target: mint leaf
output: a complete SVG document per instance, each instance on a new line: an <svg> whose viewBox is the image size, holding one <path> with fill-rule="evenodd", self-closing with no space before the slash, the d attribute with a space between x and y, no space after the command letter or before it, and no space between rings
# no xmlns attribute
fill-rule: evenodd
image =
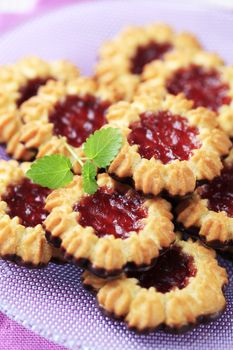
<svg viewBox="0 0 233 350"><path fill-rule="evenodd" d="M83 184L83 188L86 193L91 194L96 193L98 186L96 179L97 171L97 167L103 168L108 166L117 154L119 151L122 144L122 135L120 129L108 127L97 131L88 138L85 143L83 148L86 158L81 158L76 155L68 144L64 144L71 154L82 167ZM31 167L26 174L33 182L42 186L52 189L63 187L72 181L74 175L71 170L72 166L71 161L63 155L56 154L54 155L46 156L35 161L31 166ZM84 159L87 161L83 164Z"/></svg>
<svg viewBox="0 0 233 350"><path fill-rule="evenodd" d="M110 163L115 157L119 151L122 144L122 135L120 130L116 128L105 128L98 130L88 138L84 144L83 150L87 158L91 159L97 167L103 168L109 165Z"/></svg>
<svg viewBox="0 0 233 350"><path fill-rule="evenodd" d="M82 168L83 186L84 192L85 192L89 194L93 194L97 191L98 185L96 179L97 171L96 167L91 161L87 160L84 164Z"/></svg>
<svg viewBox="0 0 233 350"><path fill-rule="evenodd" d="M64 186L71 182L73 178L73 174L71 171L72 165L70 159L62 155L56 154L47 156L40 158L34 162L31 166L31 168L27 171L26 175L35 183L44 187L49 187L47 188L54 189L59 188Z"/></svg>

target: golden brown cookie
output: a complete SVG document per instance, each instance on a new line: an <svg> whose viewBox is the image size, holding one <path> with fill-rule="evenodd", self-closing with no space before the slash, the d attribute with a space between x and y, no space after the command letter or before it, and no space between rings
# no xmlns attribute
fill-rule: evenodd
<svg viewBox="0 0 233 350"><path fill-rule="evenodd" d="M215 252L202 246L199 242L185 241L178 240L166 253L158 258L157 263L151 270L144 272L124 274L117 279L113 280L100 279L86 271L83 275L83 282L86 287L90 287L97 291L97 299L100 306L107 313L124 319L129 328L135 329L140 332L144 331L153 330L162 325L170 329L180 330L196 324L206 318L218 316L224 310L226 303L222 289L228 281L226 270L218 265Z"/></svg>
<svg viewBox="0 0 233 350"><path fill-rule="evenodd" d="M79 77L79 70L74 65L67 61L61 60L49 63L37 57L27 57L11 65L2 66L0 69L0 142L7 143L18 131L21 125L21 120L18 113L23 103L33 96L36 95L40 87L44 85L50 79L54 80L65 81ZM23 157L27 159L30 157Z"/></svg>
<svg viewBox="0 0 233 350"><path fill-rule="evenodd" d="M178 205L177 212L177 221L183 225L191 233L197 235L208 245L219 248L233 246L233 164L233 150L231 150L230 154L225 160L223 169L220 176L215 178L211 181L203 185L198 186L193 195L186 199Z"/></svg>
<svg viewBox="0 0 233 350"><path fill-rule="evenodd" d="M217 122L213 112L201 107L196 109L192 109L192 102L185 99L181 96L167 95L165 98L147 95L141 95L132 103L120 102L110 107L106 117L110 126L120 128L124 138L122 147L118 154L109 167L108 172L116 175L120 178L132 177L134 181L136 190L140 190L146 194L151 193L156 195L165 189L170 195L184 195L194 190L197 180L212 179L219 174L222 167L221 157L228 153L231 144L224 132L216 128Z"/></svg>
<svg viewBox="0 0 233 350"><path fill-rule="evenodd" d="M45 207L50 213L45 221L46 230L50 235L50 241L56 246L60 246L65 253L65 258L92 271L99 276L109 276L118 275L124 270L146 268L152 264L159 255L161 251L169 247L175 238L173 230L171 207L170 203L161 198L151 198L143 196L128 186L119 183L106 174L99 174L97 180L99 188L95 194L89 195L83 192L81 176L75 176L74 181L65 188L55 190L47 199Z"/></svg>
<svg viewBox="0 0 233 350"><path fill-rule="evenodd" d="M107 42L101 47L99 55L99 61L96 67L96 77L100 83L108 86L113 92L118 100L122 99L131 100L137 88L142 73L145 67L149 67L151 62L165 60L169 60L170 54L177 51L195 51L200 49L200 45L196 38L191 33L175 33L169 25L161 24L152 24L139 27L136 26L127 28L111 40Z"/></svg>
<svg viewBox="0 0 233 350"><path fill-rule="evenodd" d="M14 156L12 157L17 157L18 149L23 144L26 150L31 150L38 158L47 155L58 153L71 157L65 146L63 141L67 141L74 149L79 155L83 154L81 146L88 136L101 127L107 122L105 116L106 112L113 100L111 92L104 88L100 90L93 79L80 77L76 79L68 82L50 81L38 91L37 96L33 97L23 104L21 108L20 114L24 124L20 132L20 137L12 140L8 145L7 151Z"/></svg>
<svg viewBox="0 0 233 350"><path fill-rule="evenodd" d="M175 95L182 94L188 99L193 101L195 107L205 107L217 113L218 121L220 126L229 136L233 137L233 66L224 66L221 58L215 54L203 51L193 53L188 52L184 53L178 52L171 54L170 61L157 61L146 67L143 76L144 82L138 87L138 93L160 94L164 95L168 93Z"/></svg>
<svg viewBox="0 0 233 350"><path fill-rule="evenodd" d="M8 161L0 160L0 257L14 261L20 264L32 267L36 267L46 265L53 257L60 258L59 252L50 246L45 237L45 232L42 225L48 213L44 210L45 199L51 191L50 190L31 183L30 180L25 177L25 173L29 166L28 162L20 165L15 161Z"/></svg>

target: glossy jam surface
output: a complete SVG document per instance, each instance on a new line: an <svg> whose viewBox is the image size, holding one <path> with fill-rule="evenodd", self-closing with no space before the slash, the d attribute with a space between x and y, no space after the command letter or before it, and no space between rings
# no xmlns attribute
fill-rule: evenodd
<svg viewBox="0 0 233 350"><path fill-rule="evenodd" d="M147 44L147 45L138 47L136 52L131 61L131 72L134 74L141 74L145 65L157 59L162 59L165 53L172 49L172 45L169 43L157 43L152 41Z"/></svg>
<svg viewBox="0 0 233 350"><path fill-rule="evenodd" d="M106 122L105 115L110 103L106 101L102 101L91 95L87 95L84 97L80 97L76 95L68 95L64 101L58 102L53 111L49 116L49 120L54 126L53 131L55 135L60 135L66 137L69 144L75 147L79 147L88 137L92 133L103 126Z"/></svg>
<svg viewBox="0 0 233 350"><path fill-rule="evenodd" d="M131 145L135 144L139 146L138 151L143 158L150 159L153 157L160 160L165 164L177 159L182 160L188 160L193 150L200 147L200 141L197 139L198 131L197 127L191 127L186 119L178 115L174 115L169 112L161 111L155 114L151 112L146 112L140 115L140 121L135 122L130 126L131 132L128 137L128 140Z"/></svg>
<svg viewBox="0 0 233 350"><path fill-rule="evenodd" d="M203 199L208 199L208 208L216 212L225 211L229 217L233 217L233 167L229 168L226 168L222 170L221 176L217 177L207 184L203 185L198 188L198 192Z"/></svg>
<svg viewBox="0 0 233 350"><path fill-rule="evenodd" d="M214 111L218 111L221 106L225 104L230 104L231 99L228 95L229 88L228 84L221 82L219 74L215 69L207 70L199 66L195 65L191 65L190 67L177 70L173 76L167 83L167 88L169 93L176 95L182 92L189 99L193 100L195 108L200 106L209 108Z"/></svg>
<svg viewBox="0 0 233 350"><path fill-rule="evenodd" d="M12 218L17 216L21 219L20 222L23 225L27 227L34 227L39 224L43 223L47 216L47 212L44 208L46 198L51 191L48 189L32 183L30 180L25 178L22 182L16 185L12 185L8 186L6 195L2 199L7 203L8 207L8 215Z"/></svg>
<svg viewBox="0 0 233 350"><path fill-rule="evenodd" d="M196 276L196 269L194 265L193 257L189 256L182 252L181 248L177 246L172 246L166 253L159 257L155 265L151 270L141 273L140 272L127 274L129 277L133 277L138 279L141 287L146 288L155 287L157 291L162 293L166 293L170 291L175 288L182 289L187 286L190 277Z"/></svg>
<svg viewBox="0 0 233 350"><path fill-rule="evenodd" d="M19 91L20 95L20 97L17 102L17 106L19 107L22 103L26 101L30 98L36 95L40 87L46 84L49 79L52 79L50 78L36 78L28 81L26 85L22 86Z"/></svg>
<svg viewBox="0 0 233 350"><path fill-rule="evenodd" d="M97 236L102 237L106 235L114 235L115 237L124 239L128 237L130 232L134 231L138 232L143 226L141 220L147 216L147 211L142 206L144 198L134 191L128 192L125 193L111 190L106 187L100 187L94 195L87 196L74 206L74 210L79 212L80 216L78 220L81 225L85 227L89 226L93 227Z"/></svg>

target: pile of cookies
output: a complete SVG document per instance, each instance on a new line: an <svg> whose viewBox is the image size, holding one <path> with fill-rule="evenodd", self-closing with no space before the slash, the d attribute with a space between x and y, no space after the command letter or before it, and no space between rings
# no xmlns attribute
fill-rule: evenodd
<svg viewBox="0 0 233 350"><path fill-rule="evenodd" d="M0 142L5 144L6 151L12 160L0 160L0 257L30 267L41 267L54 260L75 264L85 269L83 276L83 285L94 290L100 307L108 314L124 319L128 327L140 331L153 330L160 326L175 330L186 329L208 318L214 318L223 312L226 304L223 291L228 282L227 271L218 264L216 252L231 252L233 244L233 152L231 141L233 134L233 66L226 66L219 55L205 51L193 34L175 32L166 24L154 24L141 27L130 27L102 46L93 77L83 77L74 65L66 61L47 62L35 57L26 58L15 64L0 67ZM79 164L74 162L74 155L83 155L83 144L90 135L97 130L108 127L120 129L123 141L121 148L109 167L99 170L97 177L98 189L91 195L84 192ZM65 187L53 190L39 186L26 177L26 173L34 160L51 154L61 154L71 159L75 176L72 182ZM65 142L72 148L72 153L68 152Z"/></svg>

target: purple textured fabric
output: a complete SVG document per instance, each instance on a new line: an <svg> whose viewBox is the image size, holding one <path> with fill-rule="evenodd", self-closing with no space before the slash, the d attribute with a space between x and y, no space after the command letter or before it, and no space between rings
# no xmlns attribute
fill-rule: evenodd
<svg viewBox="0 0 233 350"><path fill-rule="evenodd" d="M0 313L0 350L37 350L35 349L42 350L65 350L65 348L48 341L28 330L6 317Z"/></svg>
<svg viewBox="0 0 233 350"><path fill-rule="evenodd" d="M138 335L127 330L123 322L114 321L103 315L97 307L94 296L83 289L80 280L81 270L71 265L58 266L51 264L45 269L33 270L17 267L11 263L0 260L0 311L4 312L25 326L45 337L74 350L119 350L150 350L154 349L173 350L187 349L194 350L199 349L206 350L210 348L214 350L220 349L229 350L233 348L233 287L232 262L221 259L221 264L227 268L230 280L226 293L228 304L227 310L217 321L207 325L203 325L184 335L176 335L166 334L160 331L147 335ZM123 1L101 1L97 4L89 3L68 7L42 17L4 36L0 41L0 64L15 60L24 55L32 53L50 59L65 57L71 59L79 65L84 73L90 73L97 53L97 49L102 41L111 36L125 25L158 21L165 21L179 29L191 30L199 36L206 48L218 51L229 63L232 59L233 14L224 12L204 9L195 9L191 10L190 6L178 6L172 2L159 4L152 1L136 1L132 3Z"/></svg>

